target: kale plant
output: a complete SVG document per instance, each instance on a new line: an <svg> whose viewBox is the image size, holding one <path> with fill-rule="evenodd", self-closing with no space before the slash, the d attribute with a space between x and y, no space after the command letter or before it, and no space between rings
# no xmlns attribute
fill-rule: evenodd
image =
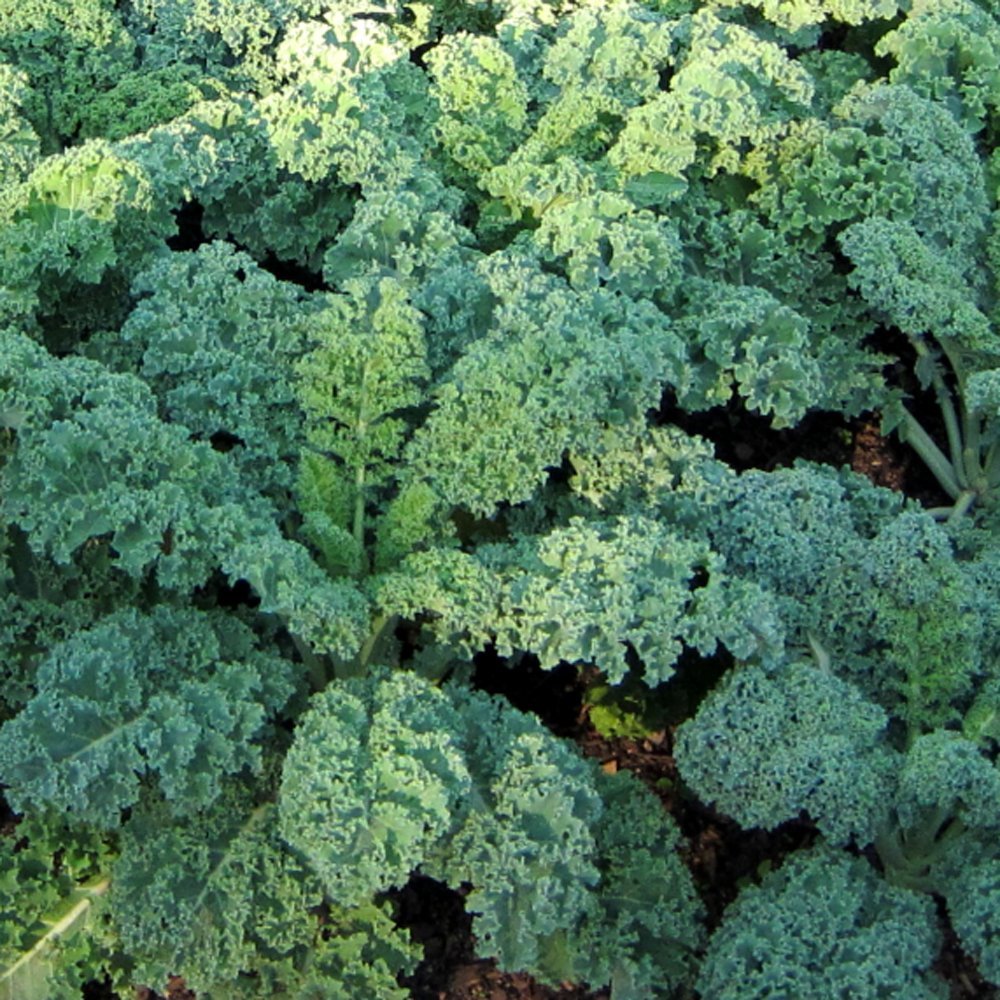
<svg viewBox="0 0 1000 1000"><path fill-rule="evenodd" d="M487 3L326 0L26 0L0 6L0 777L9 813L0 863L0 997L62 1000L101 980L123 995L178 975L202 998L403 998L422 954L398 921L397 894L416 872L465 893L479 955L548 983L609 987L614 999L941 996L935 900L985 978L1000 987L1000 623L1000 235L1000 9L995 0L509 0ZM487 652L508 667L577 665L643 717L651 688L680 716L674 747L682 789L750 830L804 817L819 840L745 888L715 927L686 864L679 824L635 777L606 774L568 741L477 684L476 658ZM872 413L926 464L940 492L923 503L818 462L737 470L696 427L707 415L795 434L819 411L841 426ZM700 703L687 705L681 689L713 672L722 678Z"/></svg>

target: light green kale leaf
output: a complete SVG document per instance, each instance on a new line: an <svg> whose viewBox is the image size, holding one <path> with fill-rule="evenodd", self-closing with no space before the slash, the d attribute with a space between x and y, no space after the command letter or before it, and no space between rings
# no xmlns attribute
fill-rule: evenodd
<svg viewBox="0 0 1000 1000"><path fill-rule="evenodd" d="M329 897L344 905L353 905L391 887L403 885L437 841L448 834L472 787L461 739L464 722L446 695L413 674L377 671L367 678L335 683L314 697L296 729L295 742L285 758L279 801L279 825L282 837L311 864Z"/></svg>
<svg viewBox="0 0 1000 1000"><path fill-rule="evenodd" d="M299 328L314 348L297 364L298 397L306 416L307 451L302 456L298 489L306 534L321 550L328 571L362 575L370 568L366 542L370 519L384 509L396 480L399 458L412 426L406 415L421 404L429 374L425 359L425 342L421 314L409 301L404 284L394 278L348 279L343 294L327 296L325 308Z"/></svg>
<svg viewBox="0 0 1000 1000"><path fill-rule="evenodd" d="M423 74L408 61L406 49L388 26L373 19L352 17L340 10L330 10L321 19L302 20L288 27L272 59L281 84L259 100L259 109L267 123L269 139L280 167L312 183L333 177L346 185L396 185L419 170L423 144L418 134L433 127L433 107L426 97L428 84Z"/></svg>
<svg viewBox="0 0 1000 1000"><path fill-rule="evenodd" d="M791 59L785 49L738 24L722 21L715 7L704 7L674 27L681 49L673 56L669 88L629 112L607 159L624 180L655 174L686 181L685 172L703 153L709 177L723 169L734 173L741 163L743 145L758 146L782 132L788 120L800 116L813 100L813 85L809 74Z"/></svg>
<svg viewBox="0 0 1000 1000"><path fill-rule="evenodd" d="M765 18L790 33L799 33L803 29L824 24L828 20L853 25L860 25L873 20L887 20L893 17L901 5L899 0L793 0L750 0L746 5L759 8ZM744 4L746 0L722 0L723 6L737 6Z"/></svg>
<svg viewBox="0 0 1000 1000"><path fill-rule="evenodd" d="M0 322L22 322L31 331L46 332L60 351L75 346L83 329L119 324L124 303L124 289L128 281L176 229L168 208L155 197L150 178L142 167L119 152L105 140L91 140L60 155L42 159L22 183L8 186L0 197Z"/></svg>
<svg viewBox="0 0 1000 1000"><path fill-rule="evenodd" d="M501 585L499 605L493 624L494 643L501 656L524 650L535 655L546 670L564 661L593 663L600 667L611 684L619 683L627 673L626 649L630 647L645 665L645 682L655 684L668 680L686 643L713 654L719 641L727 643L738 656L773 653L780 644L780 627L766 597L758 589L729 584L715 556L703 541L685 538L656 519L637 516L588 520L577 518L545 535L521 537L511 546L482 546L476 556L497 575Z"/></svg>
<svg viewBox="0 0 1000 1000"><path fill-rule="evenodd" d="M622 196L602 192L560 202L546 209L534 237L544 260L552 260L564 269L570 286L581 289L601 287L636 298L647 298L653 291L658 299L667 299L682 277L683 253L675 227L647 210L635 211L632 201Z"/></svg>
<svg viewBox="0 0 1000 1000"><path fill-rule="evenodd" d="M436 406L405 450L409 480L425 480L447 506L462 506L478 516L491 515L499 503L527 500L561 462L564 452L585 440L604 422L619 423L658 404L663 384L681 379L682 351L665 315L647 302L635 302L603 290L573 291L560 279L539 271L528 256L495 254L486 266L490 285L499 302L488 334L472 344L433 393Z"/></svg>
<svg viewBox="0 0 1000 1000"><path fill-rule="evenodd" d="M627 113L658 94L661 73L667 69L676 43L672 28L664 19L635 4L623 4L605 8L595 5L568 11L558 19L551 44L534 35L538 50L525 60L526 35L515 31L501 33L508 55L522 69L521 78L539 109L531 117L530 130L507 160L485 173L477 185L502 201L514 219L530 214L538 218L564 200L597 195L601 189L614 190L618 185L605 157L621 131Z"/></svg>
<svg viewBox="0 0 1000 1000"><path fill-rule="evenodd" d="M440 106L441 112L435 126L436 137L451 165L451 173L471 183L506 158L519 142L527 126L528 87L518 77L515 61L496 38L462 33L447 36L428 53L427 63L432 79L430 97Z"/></svg>

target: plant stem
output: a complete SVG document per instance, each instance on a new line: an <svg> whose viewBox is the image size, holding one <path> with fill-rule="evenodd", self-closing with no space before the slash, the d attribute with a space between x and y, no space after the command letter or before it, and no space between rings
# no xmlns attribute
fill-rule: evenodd
<svg viewBox="0 0 1000 1000"><path fill-rule="evenodd" d="M903 407L905 423L905 439L914 448L948 495L956 501L963 490L956 477L956 471L953 465L908 409Z"/></svg>
<svg viewBox="0 0 1000 1000"><path fill-rule="evenodd" d="M308 644L292 632L289 632L294 645L307 669L309 679L311 685L315 691L324 690L329 680L329 672L322 658L317 656Z"/></svg>
<svg viewBox="0 0 1000 1000"><path fill-rule="evenodd" d="M59 919L48 924L48 928L29 950L25 952L11 965L2 970L0 974L0 986L11 983L19 970L28 965L49 945L53 945L63 936L71 931L76 923L83 917L92 906L95 900L106 893L110 887L110 878L104 877L93 883L76 888L76 894L82 897Z"/></svg>

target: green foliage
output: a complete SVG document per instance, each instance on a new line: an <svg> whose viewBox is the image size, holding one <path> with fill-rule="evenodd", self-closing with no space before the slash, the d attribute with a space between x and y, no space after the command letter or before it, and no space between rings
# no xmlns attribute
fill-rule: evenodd
<svg viewBox="0 0 1000 1000"><path fill-rule="evenodd" d="M746 574L776 596L782 621L789 627L792 646L805 651L815 640L827 651L835 667L900 718L915 732L955 722L968 707L980 676L993 670L992 612L978 601L996 592L990 554L979 549L960 561L946 531L924 512L904 507L895 495L853 475L833 475L803 464L770 474L751 471L732 482L728 499L719 505L710 536L732 575Z"/></svg>
<svg viewBox="0 0 1000 1000"><path fill-rule="evenodd" d="M783 667L773 676L754 666L743 667L724 679L699 708L697 715L678 730L675 752L681 776L700 796L745 826L771 828L805 811L832 844L845 844L855 837L861 844L872 842L891 781L895 754L883 743L887 716L854 688L820 665L800 663Z"/></svg>
<svg viewBox="0 0 1000 1000"><path fill-rule="evenodd" d="M758 886L748 887L725 913L722 926L710 942L697 986L702 995L728 1000L771 997L780 989L813 1000L840 994L860 996L901 995L927 1000L946 997L948 990L929 973L930 959L938 947L938 930L932 901L904 890L884 885L864 860L835 853L823 846L788 859L778 871L767 874Z"/></svg>
<svg viewBox="0 0 1000 1000"><path fill-rule="evenodd" d="M991 850L982 846L973 857L964 838L957 842L964 856L959 863L951 865L947 873L947 881L942 880L942 890L946 895L948 915L968 952L974 957L983 975L993 983L1000 977L1000 927L997 920L998 906L1000 902L1000 860L994 857Z"/></svg>
<svg viewBox="0 0 1000 1000"><path fill-rule="evenodd" d="M111 883L108 877L109 846L98 833L63 821L50 813L36 816L19 823L14 834L4 836L0 878L0 996L7 1000L75 1000L88 980L100 975L108 956L102 945L98 912Z"/></svg>
<svg viewBox="0 0 1000 1000"><path fill-rule="evenodd" d="M27 329L47 330L57 351L76 344L81 334L105 323L120 323L122 286L153 249L174 231L170 216L154 199L149 179L140 165L118 154L106 140L95 139L60 156L42 158L24 180L5 189L0 200L0 323L19 322Z"/></svg>
<svg viewBox="0 0 1000 1000"><path fill-rule="evenodd" d="M202 442L223 437L236 443L228 454L262 492L283 503L304 437L302 415L294 404L298 381L293 367L303 353L306 338L301 328L305 317L320 307L299 289L279 281L229 245L218 241L205 244L195 252L163 254L133 281L130 292L137 302L119 332L90 339L87 354L141 376L157 396L159 414L168 421L184 423L191 435Z"/></svg>
<svg viewBox="0 0 1000 1000"><path fill-rule="evenodd" d="M376 672L368 679L343 682L314 697L286 757L279 802L279 829L292 848L309 862L329 896L347 907L403 880L417 867L451 885L475 885L468 903L481 949L509 969L526 969L554 983L567 977L619 983L623 996L641 997L644 989L660 990L687 977L701 937L693 885L675 853L678 832L667 816L656 816L652 801L629 777L609 781L530 718L478 693L436 689L412 674ZM641 886L644 855L661 877ZM661 934L665 939L650 952L641 942L651 944Z"/></svg>
<svg viewBox="0 0 1000 1000"><path fill-rule="evenodd" d="M383 2L299 0L0 0L0 780L12 811L0 866L0 995L69 999L89 980L109 979L121 997L179 974L204 998L401 998L420 954L398 927L392 897L416 871L463 890L481 955L546 982L610 986L614 1000L664 996L939 996L930 892L942 897L961 943L994 981L1000 976L997 746L1000 741L1000 361L997 234L1000 13L994 0L542 0ZM746 890L710 936L674 820L632 777L607 777L534 719L475 689L480 654L550 670L571 663L601 676L606 727L677 729L678 789L751 828L810 821L826 839ZM856 416L873 413L929 467L943 494L925 508L845 470L787 461L820 409L834 450ZM879 857L881 874L842 849Z"/></svg>
<svg viewBox="0 0 1000 1000"><path fill-rule="evenodd" d="M370 996L383 1000L403 1000L394 977L413 968L418 951L393 926L385 909L367 901L356 907L336 904L324 913L324 892L310 870L278 837L273 803L255 804L246 787L231 783L213 808L189 824L175 825L154 802L139 808L123 828L121 854L114 868L111 899L120 936L136 964L130 975L161 987L176 968L184 967L187 984L201 994L225 998L316 997L323 995Z"/></svg>
<svg viewBox="0 0 1000 1000"><path fill-rule="evenodd" d="M116 10L116 4L107 0L30 0L24 3L5 3L0 11L0 58L27 76L31 87L23 98L25 114L42 142L45 154L56 152L69 145L89 114L91 103L110 88L132 68L132 42Z"/></svg>
<svg viewBox="0 0 1000 1000"><path fill-rule="evenodd" d="M391 487L408 428L404 413L420 404L428 377L420 313L408 301L402 283L385 277L379 281L347 280L344 295L331 298L305 334L318 345L297 364L299 400L308 420L306 439L311 451L306 457L301 472L300 509L312 539L320 546L331 572L343 567L356 575L367 570L365 550L367 516Z"/></svg>
<svg viewBox="0 0 1000 1000"><path fill-rule="evenodd" d="M556 277L540 271L532 255L496 254L490 261L486 279L499 302L489 334L473 342L434 392L436 406L405 452L411 475L428 479L445 504L466 508L475 515L490 516L500 503L526 501L560 461L564 451L577 447L605 422L618 423L657 404L662 381L678 377L682 348L663 314L646 303L635 303L601 289L586 293L574 291Z"/></svg>
<svg viewBox="0 0 1000 1000"><path fill-rule="evenodd" d="M630 673L619 685L613 685L601 682L589 684L586 690L585 700L588 722L606 739L624 738L637 740L648 739L665 731L670 715L666 700L655 691L650 692L643 682Z"/></svg>
<svg viewBox="0 0 1000 1000"><path fill-rule="evenodd" d="M997 45L1000 36L996 19L970 0L917 0L911 6L906 19L893 31L882 37L875 49L876 55L891 55L897 63L889 74L892 81L907 84L920 93L936 99L969 131L978 131L996 114L1000 68Z"/></svg>
<svg viewBox="0 0 1000 1000"><path fill-rule="evenodd" d="M445 695L404 673L373 682L351 681L316 695L297 730L295 743L285 760L280 801L280 824L283 837L310 862L330 897L350 906L384 889L403 884L434 843L450 831L453 815L471 792L471 779L460 746L460 718Z"/></svg>
<svg viewBox="0 0 1000 1000"><path fill-rule="evenodd" d="M141 778L153 775L176 816L207 806L218 796L221 776L261 767L260 748L254 744L294 691L296 673L288 662L255 649L253 633L233 619L162 606L146 617L124 609L53 647L38 668L35 679L36 692L19 715L0 731L0 764L7 786L6 798L18 812L48 808L113 830L119 823L121 811L138 802Z"/></svg>

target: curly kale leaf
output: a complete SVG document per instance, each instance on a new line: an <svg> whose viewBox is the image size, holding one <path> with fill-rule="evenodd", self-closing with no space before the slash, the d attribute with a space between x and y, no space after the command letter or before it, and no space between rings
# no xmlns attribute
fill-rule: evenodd
<svg viewBox="0 0 1000 1000"><path fill-rule="evenodd" d="M458 649L469 659L492 642L494 625L501 599L502 581L494 571L475 556L455 548L433 548L408 554L395 570L387 570L374 579L372 589L374 602L385 615L398 615L412 620L427 619L426 631L437 644Z"/></svg>
<svg viewBox="0 0 1000 1000"><path fill-rule="evenodd" d="M783 0L750 0L750 5L759 8L764 17L776 25L790 32L800 32L804 28L820 25L829 20L855 25L878 19L889 19L895 15L900 5L899 0L798 0L794 3L788 3Z"/></svg>
<svg viewBox="0 0 1000 1000"><path fill-rule="evenodd" d="M23 3L5 5L0 17L0 58L25 75L31 88L25 96L25 111L47 154L57 152L70 144L88 118L92 104L133 68L134 45L114 4L104 0L27 0Z"/></svg>
<svg viewBox="0 0 1000 1000"><path fill-rule="evenodd" d="M876 844L887 877L896 884L919 890L952 894L955 857L961 857L961 866L973 860L975 842L983 836L995 836L1000 806L1000 773L971 741L952 731L940 730L918 736L908 748L900 768L892 800L892 812L882 825Z"/></svg>
<svg viewBox="0 0 1000 1000"><path fill-rule="evenodd" d="M128 608L54 646L37 669L35 694L22 711L0 728L0 770L10 804L19 811L50 806L108 828L117 825L122 810L136 804L143 777L155 781L177 816L210 804L219 795L222 776L260 767L259 741L269 719L281 709L296 688L296 668L289 662L258 650L252 633L235 619L161 606L147 616Z"/></svg>
<svg viewBox="0 0 1000 1000"><path fill-rule="evenodd" d="M364 996L382 1000L403 1000L406 994L397 986L397 975L413 972L419 952L393 925L386 909L367 900L357 907L347 907L335 898L325 906L323 889L307 865L285 847L278 833L275 805L256 803L246 788L230 783L215 806L182 825L173 824L160 806L145 802L123 828L121 854L113 870L111 901L117 930L135 965L130 978L163 989L169 977L182 968L189 988L221 1000L269 1000L274 997Z"/></svg>
<svg viewBox="0 0 1000 1000"><path fill-rule="evenodd" d="M939 103L901 84L874 84L853 90L835 112L873 136L881 135L900 152L890 162L904 168L902 184L913 191L912 205L901 212L902 205L889 212L872 210L870 215L885 215L896 221L908 221L926 242L979 292L986 277L983 265L983 241L991 225L989 214L991 201L980 151L966 129Z"/></svg>
<svg viewBox="0 0 1000 1000"><path fill-rule="evenodd" d="M369 679L340 682L314 697L297 727L295 741L285 760L280 797L280 828L283 838L309 862L331 899L350 906L390 887L403 884L424 859L431 846L449 832L464 799L471 793L471 782L460 740L462 720L447 696L412 674L379 672Z"/></svg>
<svg viewBox="0 0 1000 1000"><path fill-rule="evenodd" d="M40 140L25 117L23 110L27 96L28 80L26 75L5 64L0 64L0 133L3 137L0 143L0 183L4 188L24 181L37 163L40 153Z"/></svg>
<svg viewBox="0 0 1000 1000"><path fill-rule="evenodd" d="M691 384L683 386L678 399L683 407L696 410L726 404L734 387L749 409L771 417L776 428L794 425L813 407L824 388L820 360L813 352L809 321L762 289L696 281L686 284L686 292L697 305L678 321L676 328L689 347L691 358Z"/></svg>
<svg viewBox="0 0 1000 1000"><path fill-rule="evenodd" d="M440 107L441 113L435 125L436 136L457 177L471 181L502 161L514 148L524 133L527 124L528 88L518 77L515 61L496 38L463 34L447 36L429 52L427 62L432 80L430 96Z"/></svg>
<svg viewBox="0 0 1000 1000"><path fill-rule="evenodd" d="M584 979L594 986L610 982L624 997L667 993L689 978L694 952L701 940L700 907L690 877L674 852L679 832L666 814L629 777L608 780L563 743L552 738L535 720L476 693L453 691L466 727L466 750L476 792L460 827L425 868L454 886L468 881L474 887L466 905L476 914L473 928L484 954L496 956L503 969L526 969L552 985L567 978ZM652 952L644 950L643 941L657 940ZM651 868L639 868L649 851ZM654 993L642 994L648 984Z"/></svg>
<svg viewBox="0 0 1000 1000"><path fill-rule="evenodd" d="M889 74L891 82L904 84L947 108L969 133L979 133L997 111L1000 82L1000 28L995 7L966 0L916 0L910 4L906 18L894 29L881 37L875 47L875 54L880 57L891 56L896 61Z"/></svg>
<svg viewBox="0 0 1000 1000"><path fill-rule="evenodd" d="M119 370L135 371L156 394L161 415L168 421L184 424L196 439L231 444L227 452L247 479L267 495L282 500L293 481L296 458L304 441L303 418L296 405L294 365L305 352L307 343L302 327L306 317L320 307L297 286L277 280L246 255L221 242L209 242L196 251L163 255L135 278L130 291L137 302L119 332L91 339L86 352Z"/></svg>
<svg viewBox="0 0 1000 1000"><path fill-rule="evenodd" d="M783 48L740 25L723 21L715 7L705 7L683 21L675 30L682 45L672 61L674 70L668 89L629 112L607 159L623 178L642 178L652 173L686 181L685 173L703 152L709 174L739 167L743 145L757 146L780 133L786 121L801 114L812 102L813 88L809 74L790 58Z"/></svg>
<svg viewBox="0 0 1000 1000"><path fill-rule="evenodd" d="M624 773L616 776L599 775L597 786L605 807L595 829L596 853L602 878L585 916L575 927L551 936L538 972L548 981L609 983L615 1000L634 1000L671 995L677 984L689 982L698 965L697 956L704 943L701 905L689 872L678 854L681 839L678 826L654 797L633 776Z"/></svg>
<svg viewBox="0 0 1000 1000"><path fill-rule="evenodd" d="M455 219L463 206L457 191L443 185L440 179L427 169L417 169L397 183L373 184L353 206L353 214L323 258L323 275L330 285L339 286L354 278L376 281L388 277L400 280L413 295L436 273L458 261L479 257L471 248L472 234Z"/></svg>
<svg viewBox="0 0 1000 1000"><path fill-rule="evenodd" d="M300 505L308 535L319 547L331 572L343 569L358 575L369 567L365 546L368 517L383 507L395 478L399 457L411 427L405 413L419 406L429 374L425 361L425 345L420 313L411 305L401 282L388 278L377 280L350 279L341 295L327 297L326 307L303 330L316 347L297 364L298 396L307 418L306 438L312 451L304 456L300 479Z"/></svg>
<svg viewBox="0 0 1000 1000"><path fill-rule="evenodd" d="M408 61L407 51L388 26L370 18L354 18L341 10L331 10L320 20L302 20L290 26L277 46L272 65L281 85L259 100L259 108L267 123L269 138L281 168L312 183L334 177L346 185L393 186L420 172L423 143L420 136L433 128L433 106L427 98L428 83L422 72Z"/></svg>
<svg viewBox="0 0 1000 1000"><path fill-rule="evenodd" d="M646 664L651 684L667 679L682 647L677 637L693 599L692 591L695 574L705 571L709 556L703 547L678 537L656 521L637 518L595 523L577 519L543 537L522 539L514 548L485 547L482 557L498 571L505 584L496 627L496 646L501 655L524 649L537 655L544 669L564 661L597 663L614 684L626 674L625 644L630 644Z"/></svg>
<svg viewBox="0 0 1000 1000"><path fill-rule="evenodd" d="M719 209L722 192L695 189L676 207L675 217L684 251L684 278L667 300L655 294L663 309L677 318L693 356L686 379L677 388L685 408L707 407L729 399L734 388L753 409L774 415L774 424L799 421L805 409L802 385L808 386L812 407L854 414L884 404L887 391L881 369L888 359L870 351L863 342L875 325L864 305L851 296L841 264L825 246L825 235L814 248L801 232L793 236L785 225L757 217L743 195L735 196L728 212ZM730 177L727 181L737 188L741 180Z"/></svg>
<svg viewBox="0 0 1000 1000"><path fill-rule="evenodd" d="M644 418L618 425L608 425L567 456L573 471L569 484L574 494L585 502L589 513L596 511L606 514L637 514L661 511L675 527L696 535L701 531L705 504L715 502L724 493L733 474L728 466L714 458L714 446L704 438L689 434L674 426L648 426Z"/></svg>
<svg viewBox="0 0 1000 1000"><path fill-rule="evenodd" d="M230 89L251 91L272 89L276 77L273 47L287 24L316 13L322 7L312 0L217 0L209 5L190 0L134 0L125 7L124 20L141 52L143 65L147 72L170 70L175 73L187 66L193 66L206 76L221 79Z"/></svg>
<svg viewBox="0 0 1000 1000"><path fill-rule="evenodd" d="M507 55L521 70L521 76L538 110L530 116L529 131L506 161L485 172L475 183L498 200L486 203L486 212L514 219L525 217L543 218L553 208L575 198L599 195L597 188L617 186L605 156L620 133L626 114L658 93L660 74L669 64L675 43L670 24L637 5L624 4L605 9L594 7L566 11L557 22L550 45L540 32L528 36L522 31L501 32ZM645 176L629 187L649 193L652 203L660 199L665 185ZM677 185L664 177L667 196L676 192ZM534 43L529 57L527 37Z"/></svg>
<svg viewBox="0 0 1000 1000"><path fill-rule="evenodd" d="M827 122L809 119L792 124L780 140L748 157L745 170L759 185L747 198L748 203L762 213L779 232L793 236L801 249L819 250L828 231L873 215L898 218L912 217L917 194L913 170L898 168L903 155L902 136L877 128L878 118L869 111L866 122L874 135L864 129L861 122Z"/></svg>
<svg viewBox="0 0 1000 1000"><path fill-rule="evenodd" d="M12 526L0 538L0 550L3 554L0 588L0 655L3 663L3 685L0 691L6 718L14 714L33 696L36 668L50 648L118 608L142 603L141 582L115 570L108 544L96 542L80 549L70 564L60 565L32 551L23 532Z"/></svg>
<svg viewBox="0 0 1000 1000"><path fill-rule="evenodd" d="M864 860L833 852L826 845L794 855L757 885L746 888L726 911L722 924L710 941L697 982L700 995L725 1000L762 1000L779 995L792 995L803 1000L825 1000L833 996L904 996L920 1000L944 1000L948 989L930 970L941 943L934 906L930 898L885 884Z"/></svg>
<svg viewBox="0 0 1000 1000"><path fill-rule="evenodd" d="M5 514L26 532L33 549L51 554L56 562L65 564L86 540L110 533L120 567L132 576L141 575L152 561L160 562L162 583L201 583L212 568L204 562L204 548L211 543L197 517L214 480L218 489L224 461L207 443L190 443L185 427L158 420L155 399L147 386L133 375L113 374L93 361L75 358L55 360L44 349L8 331L0 361L0 376L8 425L17 427L16 450L3 469ZM200 567L191 559L201 549Z"/></svg>
<svg viewBox="0 0 1000 1000"><path fill-rule="evenodd" d="M167 206L156 197L148 173L105 140L92 140L63 154L42 159L22 183L8 187L0 198L0 322L21 321L30 329L45 328L60 349L75 345L81 327L118 326L124 302L124 285L177 228Z"/></svg>
<svg viewBox="0 0 1000 1000"><path fill-rule="evenodd" d="M834 668L917 732L957 721L968 706L977 678L988 669L995 643L989 625L991 614L980 598L995 592L995 578L979 558L958 561L950 536L926 512L904 508L898 495L872 486L860 477L803 465L768 473L752 471L732 480L727 495L709 519L711 545L723 557L730 576L748 577L774 596L792 645L805 650L813 639L829 652Z"/></svg>
<svg viewBox="0 0 1000 1000"><path fill-rule="evenodd" d="M537 657L543 670L564 662L597 664L613 685L621 682L628 670L626 653L629 648L644 662L646 681L652 685L669 679L685 645L711 655L722 642L736 657L773 657L782 648L783 630L769 595L749 581L729 576L704 542L688 539L646 515L598 518L570 517L566 524L543 534L517 534L510 544L481 544L473 554L433 548L407 556L397 570L385 572L375 583L373 597L384 613L423 617L427 630L443 643L465 649L470 655L490 642L504 657L527 651Z"/></svg>
<svg viewBox="0 0 1000 1000"><path fill-rule="evenodd" d="M475 915L475 932L484 954L497 956L504 969L527 969L552 983L569 976L619 984L624 996L640 996L647 985L681 982L691 974L692 956L701 939L699 907L690 878L674 852L678 835L670 819L629 778L604 782L596 769L533 720L496 699L455 687L440 690L415 675L378 671L367 679L338 682L312 699L285 762L279 801L279 828L286 841L314 870L331 899L345 906L404 880L417 868L454 886L472 884L467 906ZM651 955L641 945L663 933Z"/></svg>
<svg viewBox="0 0 1000 1000"><path fill-rule="evenodd" d="M311 646L313 652L350 660L359 652L371 630L369 601L351 581L333 579L318 565L304 546L288 540L271 524L251 521L248 529L237 509L225 512L219 520L208 518L208 528L217 527L218 537L228 540L230 548L219 556L219 566L233 581L246 580L259 597L261 613L276 613L292 634ZM238 523L240 530L234 530L233 523Z"/></svg>
<svg viewBox="0 0 1000 1000"><path fill-rule="evenodd" d="M281 835L312 864L332 898L348 903L404 881L420 865L455 885L468 880L480 887L471 905L483 907L479 940L501 939L490 945L520 968L518 947L533 948L534 936L558 930L562 916L578 911L597 872L586 859L593 846L588 824L601 813L590 770L535 722L480 695L445 694L414 675L379 673L367 680L342 682L314 699L285 762L280 801ZM505 919L519 905L523 921Z"/></svg>
<svg viewBox="0 0 1000 1000"><path fill-rule="evenodd" d="M622 196L602 192L560 202L547 209L534 236L543 260L552 260L563 268L570 286L583 289L601 287L636 298L648 297L653 289L658 299L667 299L682 277L683 255L676 229L670 223L648 211L635 211L632 201Z"/></svg>
<svg viewBox="0 0 1000 1000"><path fill-rule="evenodd" d="M945 531L923 512L911 508L883 526L871 544L867 557L871 586L866 601L872 608L871 637L880 655L881 700L908 723L911 733L953 723L963 716L979 687L982 674L991 670L996 645L991 633L992 613L983 606L996 591L996 581L979 578L983 560L958 561L954 544Z"/></svg>
<svg viewBox="0 0 1000 1000"><path fill-rule="evenodd" d="M564 452L590 437L595 426L605 421L617 423L658 404L664 382L678 381L682 350L665 316L649 303L635 303L602 290L578 294L556 277L541 272L526 258L498 253L489 260L489 282L499 302L489 333L471 345L434 392L436 407L405 450L411 478L427 480L447 506L460 506L479 516L491 515L499 503L527 500L561 461Z"/></svg>
<svg viewBox="0 0 1000 1000"><path fill-rule="evenodd" d="M461 713L464 748L475 791L456 818L455 829L425 867L428 873L452 885L473 884L466 906L475 914L474 931L484 954L497 956L502 968L513 970L542 964L548 940L561 929L574 925L587 908L591 893L599 881L593 829L603 810L590 765L562 742L552 737L536 720L478 693L457 691L452 695Z"/></svg>
<svg viewBox="0 0 1000 1000"><path fill-rule="evenodd" d="M685 642L710 655L719 641L731 644L734 654L744 657L772 652L781 628L769 611L767 597L754 587L731 586L706 545L681 537L656 520L639 516L604 520L571 519L568 525L543 536L522 538L512 547L482 546L480 558L499 575L502 587L493 640L503 656L517 650L533 652L545 669L564 661L596 663L614 684L626 674L625 647L630 646L645 664L645 677L650 685L668 680ZM752 607L740 607L747 596Z"/></svg>
<svg viewBox="0 0 1000 1000"><path fill-rule="evenodd" d="M1000 983L1000 859L997 855L995 830L990 830L974 841L967 837L955 837L949 845L949 854L941 864L932 869L934 889L944 896L950 921L963 947L974 959L981 974L994 985Z"/></svg>
<svg viewBox="0 0 1000 1000"><path fill-rule="evenodd" d="M987 355L994 360L1000 355L1000 343L987 318L976 306L974 294L957 268L909 224L875 216L849 226L840 237L841 246L855 267L849 279L879 316L913 338L934 337L954 344L964 352Z"/></svg>
<svg viewBox="0 0 1000 1000"><path fill-rule="evenodd" d="M854 839L860 844L872 843L892 785L898 758L885 741L888 718L881 708L867 701L857 689L821 666L798 662L767 671L755 665L737 668L726 676L702 704L694 718L678 728L675 752L680 774L702 800L711 803L745 827L771 829L805 811L832 843L844 844Z"/></svg>
<svg viewBox="0 0 1000 1000"><path fill-rule="evenodd" d="M185 426L158 419L155 398L146 384L134 375L112 373L87 358L54 359L32 340L7 332L9 350L0 353L0 412L17 433L15 451L3 469L3 513L26 532L31 548L66 566L81 547L96 540L108 540L115 556L114 566L133 578L145 577L154 566L158 585L183 592L204 584L216 569L251 583L261 600L261 611L282 614L292 631L321 649L351 658L361 646L368 627L367 602L353 586L330 580L304 547L280 534L276 512L251 485L241 480L231 459L204 442L192 442Z"/></svg>

